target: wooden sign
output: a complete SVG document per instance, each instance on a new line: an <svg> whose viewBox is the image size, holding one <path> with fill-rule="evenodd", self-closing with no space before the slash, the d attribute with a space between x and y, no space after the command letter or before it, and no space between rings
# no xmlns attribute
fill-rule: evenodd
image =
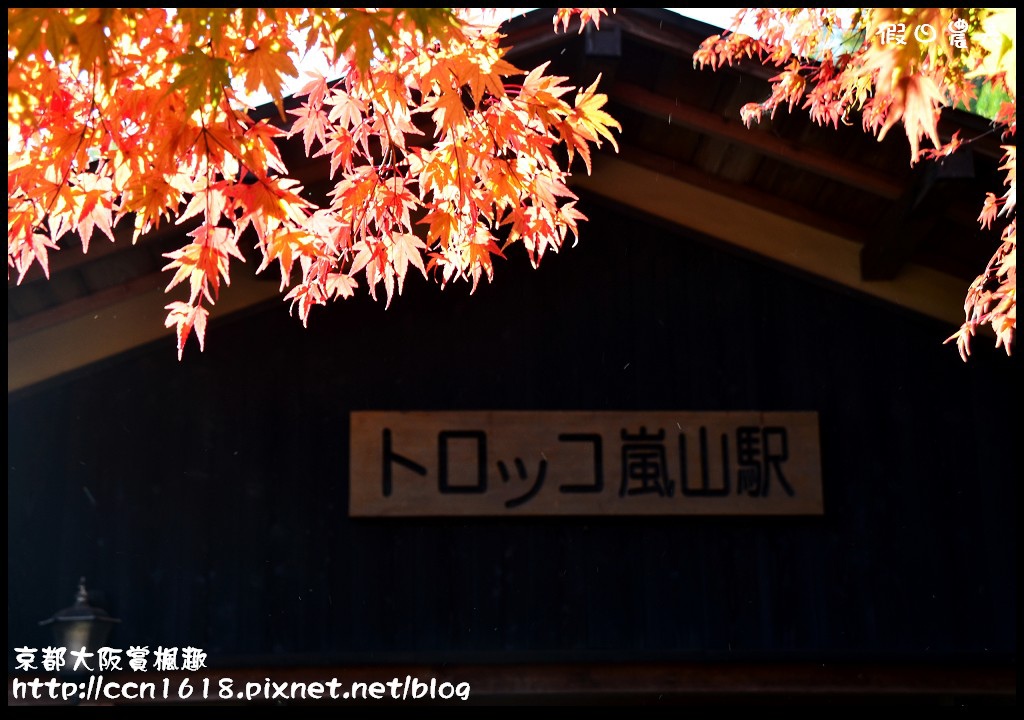
<svg viewBox="0 0 1024 720"><path fill-rule="evenodd" d="M587 412L476 411L464 412L360 412L351 413L350 448L350 515L356 516L664 515L819 515L823 513L817 412Z"/></svg>

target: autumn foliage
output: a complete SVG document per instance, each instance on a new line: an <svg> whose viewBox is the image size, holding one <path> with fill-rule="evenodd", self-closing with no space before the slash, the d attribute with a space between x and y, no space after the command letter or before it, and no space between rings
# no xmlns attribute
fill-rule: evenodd
<svg viewBox="0 0 1024 720"><path fill-rule="evenodd" d="M167 325L176 327L179 357L193 331L202 349L208 313L253 245L260 260L255 272L279 270L282 292L305 324L313 307L353 295L361 286L390 304L412 270L443 283L490 279L507 246L521 242L534 265L577 233L582 216L567 182L574 158L590 171L592 148L616 143L617 122L602 109L606 101L596 84L577 89L542 66L522 71L505 60L496 28L471 22L467 11L433 8L142 8L12 8L8 10L9 179L8 266L19 282L36 263L48 276L48 252L78 241L86 252L97 230L113 242L118 223L130 223L134 243L163 223L191 224L182 247L166 255L170 290L182 297L167 305ZM751 59L778 67L769 98L741 110L747 124L799 106L821 125L858 124L883 138L900 124L908 136L911 163L947 155L972 139L939 137L938 120L943 108L976 106L980 95L999 100L988 114L1004 145L1005 188L994 188L979 215L981 225L1001 227L999 248L967 293L964 324L953 337L966 360L973 335L987 325L1009 354L1015 337L1015 11L998 9L864 9L842 18L836 9L755 9L740 13L757 28L753 35L730 32L708 38L694 55L694 63L711 69ZM300 135L306 156L329 158L332 187L323 206L316 206L281 158L280 140ZM284 107L285 84L308 54L323 54L332 70L307 76L296 106ZM560 8L553 18L554 32L600 22L604 8ZM276 118L256 119L252 94L265 92L277 106ZM927 42L910 31L925 23L939 31ZM903 43L884 33L904 26ZM964 44L946 28L963 30Z"/></svg>
<svg viewBox="0 0 1024 720"><path fill-rule="evenodd" d="M885 8L859 9L844 18L833 8L750 8L739 11L729 32L707 38L694 55L694 64L713 69L751 59L779 68L771 83L771 95L764 101L743 106L741 116L747 124L773 116L780 107L806 109L819 125L859 124L882 139L897 125L902 125L909 141L911 163L952 154L971 138L940 138L938 123L943 107L977 108L981 94L989 105L988 116L1003 143L1005 189L989 194L978 219L984 228L1001 223L1000 243L988 265L969 288L965 303L965 323L947 342L955 340L965 361L970 353L971 340L983 325L995 332L995 344L1010 353L1015 337L1016 316L1015 147L1016 111L1015 9ZM746 22L753 24L751 34L737 31ZM922 140L930 141L932 148L921 149Z"/></svg>
<svg viewBox="0 0 1024 720"><path fill-rule="evenodd" d="M168 291L183 286L187 293L167 306L167 325L176 327L179 359L190 333L203 345L208 314L245 253L239 243L253 242L261 260L257 272L277 266L286 297L305 324L313 307L352 295L361 285L390 302L412 269L443 282L492 278L494 258L512 243L522 243L534 265L577 233L582 216L567 185L569 168L560 166L558 148L590 169L590 148L614 141L618 123L601 109L607 99L592 86L577 89L542 66L525 72L505 61L496 29L470 22L465 14L446 9L218 8L12 8L8 10L9 179L8 266L20 281L35 263L48 275L48 255L64 237L79 238L85 252L97 231L113 242L115 225L123 221L134 226L133 243L163 223L199 222L180 249L167 254ZM300 134L307 156L329 156L333 188L324 207L313 205L280 157L279 140ZM296 76L299 59L311 52L323 53L333 70L308 77L296 109L284 109L285 80ZM255 119L249 94L267 92L278 107L278 118ZM566 8L554 17L556 29L578 14L598 22L603 11Z"/></svg>

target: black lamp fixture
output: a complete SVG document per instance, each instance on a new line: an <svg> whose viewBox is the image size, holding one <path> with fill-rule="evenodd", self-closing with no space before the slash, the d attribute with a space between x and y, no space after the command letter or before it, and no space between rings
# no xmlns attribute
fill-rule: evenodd
<svg viewBox="0 0 1024 720"><path fill-rule="evenodd" d="M90 652L95 652L105 645L114 624L121 620L111 617L104 610L90 605L84 576L80 580L74 604L57 612L51 617L38 624L51 626L56 643L69 651L79 651L83 648Z"/></svg>

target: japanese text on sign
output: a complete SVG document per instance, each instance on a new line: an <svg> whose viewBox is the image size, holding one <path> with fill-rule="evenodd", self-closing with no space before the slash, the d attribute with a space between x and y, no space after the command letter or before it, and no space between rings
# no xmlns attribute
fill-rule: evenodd
<svg viewBox="0 0 1024 720"><path fill-rule="evenodd" d="M351 413L350 513L355 516L530 515L631 514L795 515L822 514L822 503L817 412L533 412L511 411L442 412L365 412Z"/></svg>

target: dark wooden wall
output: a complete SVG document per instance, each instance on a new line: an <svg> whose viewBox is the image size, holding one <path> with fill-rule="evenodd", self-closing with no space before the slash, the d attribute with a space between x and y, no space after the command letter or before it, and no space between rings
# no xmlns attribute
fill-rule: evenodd
<svg viewBox="0 0 1024 720"><path fill-rule="evenodd" d="M490 660L880 659L884 660L1013 659L1016 652L1016 403L1020 365L981 340L969 365L941 341L955 329L724 251L591 202L582 241L533 270L517 251L472 298L465 283L442 290L413 277L389 310L363 296L314 313L307 330L280 304L212 325L204 355L192 348L177 363L172 339L8 398L8 646L48 644L37 622L71 602L79 575L85 575L99 602L121 619L111 645L200 646L215 664ZM817 518L348 519L347 515L348 413L355 409L548 409L815 410L820 413L825 515Z"/></svg>

